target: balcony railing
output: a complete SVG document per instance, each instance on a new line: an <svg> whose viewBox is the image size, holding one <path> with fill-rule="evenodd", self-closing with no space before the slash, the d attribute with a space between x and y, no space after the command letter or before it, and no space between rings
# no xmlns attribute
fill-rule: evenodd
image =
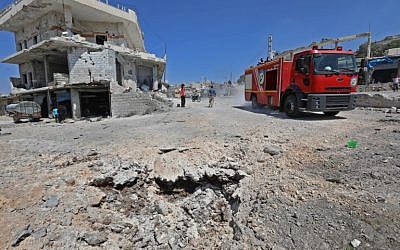
<svg viewBox="0 0 400 250"><path fill-rule="evenodd" d="M118 5L116 6L109 4L109 0L96 0L98 1L113 7L121 10L127 12L129 12L128 8L126 8L126 6L120 4L116 4Z"/></svg>
<svg viewBox="0 0 400 250"><path fill-rule="evenodd" d="M0 16L3 16L11 10L13 6L14 6L21 2L23 0L14 0L13 2L4 8L0 11Z"/></svg>

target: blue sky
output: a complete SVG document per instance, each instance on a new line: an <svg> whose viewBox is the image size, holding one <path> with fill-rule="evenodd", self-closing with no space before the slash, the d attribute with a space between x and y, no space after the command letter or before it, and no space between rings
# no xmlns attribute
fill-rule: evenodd
<svg viewBox="0 0 400 250"><path fill-rule="evenodd" d="M338 0L334 1L294 0L267 1L262 0L123 0L109 0L113 5L118 3L130 8L136 10L143 30L145 34L145 39L147 50L162 56L166 43L168 54L167 79L173 83L178 83L192 81L199 81L205 77L215 81L225 81L232 72L234 80L238 78L248 66L257 62L258 58L267 56L267 37L269 33L273 34L274 44L274 50L281 51L309 44L313 41L319 41L323 38L344 36L368 31L369 23L373 34L373 40L380 40L386 36L400 33L400 17L398 13L400 6L400 0ZM17 67L13 65L0 64L0 93L9 93L9 77L18 75ZM15 52L14 36L7 32L0 32L0 59ZM365 39L343 44L347 48L356 49ZM0 0L0 9L9 4L12 0Z"/></svg>

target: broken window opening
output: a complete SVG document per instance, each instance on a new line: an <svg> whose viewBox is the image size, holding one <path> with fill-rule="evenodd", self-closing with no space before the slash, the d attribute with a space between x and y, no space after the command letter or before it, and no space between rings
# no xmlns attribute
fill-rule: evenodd
<svg viewBox="0 0 400 250"><path fill-rule="evenodd" d="M26 85L28 82L27 78L27 74L22 74L22 81L23 85Z"/></svg>
<svg viewBox="0 0 400 250"><path fill-rule="evenodd" d="M137 68L137 76L139 88L144 91L152 90L153 76L153 67L139 66Z"/></svg>
<svg viewBox="0 0 400 250"><path fill-rule="evenodd" d="M33 43L34 45L38 43L38 36L34 36L33 39Z"/></svg>
<svg viewBox="0 0 400 250"><path fill-rule="evenodd" d="M96 44L103 45L104 45L104 44L107 40L107 36L105 35L96 35Z"/></svg>
<svg viewBox="0 0 400 250"><path fill-rule="evenodd" d="M18 51L21 51L23 49L23 45L20 41L20 43L18 43Z"/></svg>
<svg viewBox="0 0 400 250"><path fill-rule="evenodd" d="M24 49L25 49L29 48L27 46L27 40L24 40Z"/></svg>
<svg viewBox="0 0 400 250"><path fill-rule="evenodd" d="M62 77L60 76L64 75L68 75L69 71L67 55L66 53L62 53L58 52L61 54L52 56L48 56L48 78L49 82L54 82L54 76L55 74L59 75L56 78L57 82L60 83L65 82L66 84L69 80Z"/></svg>

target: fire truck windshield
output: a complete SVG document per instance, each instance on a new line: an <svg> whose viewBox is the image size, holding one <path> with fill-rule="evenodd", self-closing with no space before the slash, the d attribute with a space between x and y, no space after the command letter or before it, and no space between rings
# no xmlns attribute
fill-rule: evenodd
<svg viewBox="0 0 400 250"><path fill-rule="evenodd" d="M342 73L356 73L356 61L354 55L346 54L316 54L313 56L314 66L314 74L321 74Z"/></svg>

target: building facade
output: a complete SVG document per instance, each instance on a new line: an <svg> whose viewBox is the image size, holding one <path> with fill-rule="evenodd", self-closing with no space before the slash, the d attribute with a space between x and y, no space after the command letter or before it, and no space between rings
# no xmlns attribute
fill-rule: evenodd
<svg viewBox="0 0 400 250"><path fill-rule="evenodd" d="M18 0L0 12L0 29L14 33L16 53L3 59L3 63L15 64L19 66L20 76L10 78L12 86L12 95L20 96L25 100L37 101L42 107L43 116L47 116L53 107L57 106L62 109L66 117L106 116L112 115L113 95L141 90L158 90L165 69L166 60L146 51L142 32L135 12L128 9L117 8L97 0Z"/></svg>

